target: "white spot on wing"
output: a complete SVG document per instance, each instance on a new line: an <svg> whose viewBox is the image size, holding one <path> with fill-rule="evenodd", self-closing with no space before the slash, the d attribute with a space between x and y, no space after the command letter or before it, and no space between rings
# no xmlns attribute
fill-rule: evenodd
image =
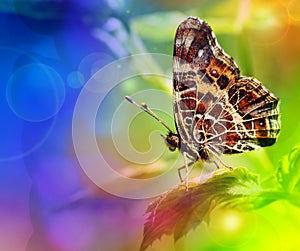
<svg viewBox="0 0 300 251"><path fill-rule="evenodd" d="M178 47L182 45L182 39L178 38L176 40L176 46L178 46Z"/></svg>
<svg viewBox="0 0 300 251"><path fill-rule="evenodd" d="M203 53L203 50L199 50L198 53L198 57L202 57Z"/></svg>
<svg viewBox="0 0 300 251"><path fill-rule="evenodd" d="M194 36L188 35L186 38L185 43L185 47L188 51L190 47L193 40L194 40Z"/></svg>

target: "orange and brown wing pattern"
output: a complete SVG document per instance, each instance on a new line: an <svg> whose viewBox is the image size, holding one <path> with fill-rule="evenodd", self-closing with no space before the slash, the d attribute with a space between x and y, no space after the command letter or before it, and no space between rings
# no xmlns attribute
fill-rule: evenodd
<svg viewBox="0 0 300 251"><path fill-rule="evenodd" d="M174 44L173 77L174 103L174 116L180 140L180 150L187 153L188 157L193 160L203 159L210 160L211 153L215 154L244 152L255 149L261 146L268 146L274 143L279 132L278 109L278 99L255 79L241 76L238 68L232 57L228 56L219 45L213 32L208 24L197 18L190 17L182 22L177 29Z"/></svg>

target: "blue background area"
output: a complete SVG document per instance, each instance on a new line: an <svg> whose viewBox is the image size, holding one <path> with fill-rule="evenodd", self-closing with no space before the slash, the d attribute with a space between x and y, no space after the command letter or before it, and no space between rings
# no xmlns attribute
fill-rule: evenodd
<svg viewBox="0 0 300 251"><path fill-rule="evenodd" d="M0 137L1 141L0 148L0 250L15 251L25 250L29 251L64 250L120 250L131 242L130 232L122 227L123 219L128 217L124 209L131 203L103 193L90 182L81 171L72 147L72 116L75 103L82 86L92 76L91 67L95 71L119 56L126 56L126 50L119 55L118 51L113 51L104 43L93 36L93 28L101 29L109 18L125 13L126 2L112 0L110 5L105 1L77 1L1 1L0 6L0 69L1 74L0 97ZM122 15L123 23L129 15Z"/></svg>

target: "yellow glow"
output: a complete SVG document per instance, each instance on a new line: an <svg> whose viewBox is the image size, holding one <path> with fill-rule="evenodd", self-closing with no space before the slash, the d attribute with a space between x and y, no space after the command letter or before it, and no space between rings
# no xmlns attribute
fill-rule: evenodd
<svg viewBox="0 0 300 251"><path fill-rule="evenodd" d="M224 214L223 224L225 229L230 231L234 231L238 230L241 226L241 222L237 214L233 213L229 213L225 215Z"/></svg>

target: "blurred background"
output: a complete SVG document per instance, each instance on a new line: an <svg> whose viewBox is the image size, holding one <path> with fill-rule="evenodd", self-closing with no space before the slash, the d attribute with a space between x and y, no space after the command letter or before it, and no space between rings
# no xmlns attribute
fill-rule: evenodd
<svg viewBox="0 0 300 251"><path fill-rule="evenodd" d="M300 99L300 2L296 0L272 0L267 1L249 0L172 0L87 0L1 0L0 5L0 69L1 75L0 96L0 250L7 251L113 251L138 250L143 234L144 213L152 198L135 200L113 195L96 185L79 163L74 147L72 135L72 119L78 98L94 74L108 65L118 63L121 58L143 53L159 53L171 57L175 32L179 23L189 16L197 16L211 24L223 49L234 58L244 75L255 76L280 99L281 121L282 129L278 141L274 146L238 156L225 156L224 160L232 166L243 166L260 175L264 188L272 188L275 173L283 156L289 153L300 141L299 103ZM160 76L138 76L127 79L107 91L97 109L94 129L82 113L80 117L83 125L82 138L88 131L93 131L99 150L107 163L117 172L125 176L140 179L146 179L158 176L172 167L174 177L178 179L175 166L180 166L183 162L178 152L170 153L165 147L160 134L168 131L148 115L140 113L136 114L137 108L124 101L124 95L136 96L137 102L145 102L157 112L174 129L170 78L172 62L163 69L155 56L137 66L137 72L144 72L145 67L164 74ZM299 249L300 209L284 201L278 201L251 213L231 210L214 210L210 225L201 225L174 245L171 237L165 236L148 250L283 250L295 251ZM139 154L149 152L141 161L134 161L124 155L118 145L126 134ZM141 193L138 187L134 190L112 180L111 184L128 193ZM146 94L149 89L159 96ZM85 110L87 118L90 110ZM119 126L111 126L113 122Z"/></svg>

